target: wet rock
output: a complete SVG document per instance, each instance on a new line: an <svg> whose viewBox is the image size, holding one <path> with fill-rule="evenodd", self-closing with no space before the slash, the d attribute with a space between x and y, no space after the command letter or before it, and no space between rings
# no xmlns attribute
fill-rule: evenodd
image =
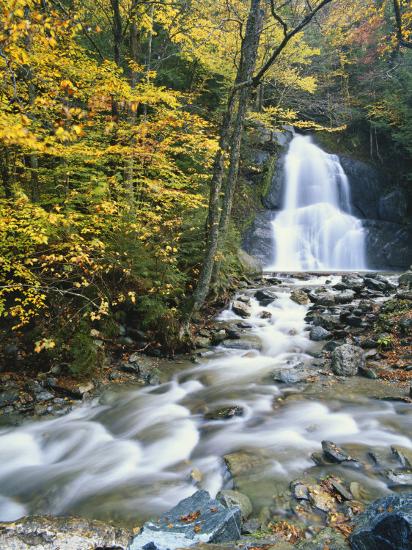
<svg viewBox="0 0 412 550"><path fill-rule="evenodd" d="M273 379L278 382L281 382L287 384L293 384L305 381L316 373L314 371L304 367L303 365L295 367L291 368L284 368L277 370L272 373Z"/></svg>
<svg viewBox="0 0 412 550"><path fill-rule="evenodd" d="M412 318L408 318L406 317L399 320L398 324L401 334L408 335L412 333Z"/></svg>
<svg viewBox="0 0 412 550"><path fill-rule="evenodd" d="M341 282L335 284L333 288L339 290L344 290L349 289L358 292L363 289L365 285L364 280L360 277L352 275L343 275Z"/></svg>
<svg viewBox="0 0 412 550"><path fill-rule="evenodd" d="M251 314L250 309L247 304L243 303L239 301L234 301L232 304L232 309L235 314L243 318L251 317L250 316Z"/></svg>
<svg viewBox="0 0 412 550"><path fill-rule="evenodd" d="M307 485L300 481L297 480L290 483L292 484L290 485L293 496L298 500L309 500L309 490Z"/></svg>
<svg viewBox="0 0 412 550"><path fill-rule="evenodd" d="M394 269L403 269L412 263L412 253L410 245L412 238L412 228L411 224L405 225L373 219L363 221L364 231L365 229L366 250L368 266L373 269L379 269L383 267Z"/></svg>
<svg viewBox="0 0 412 550"><path fill-rule="evenodd" d="M386 221L398 223L406 216L408 205L408 200L401 188L396 188L396 189L386 194L380 198L378 208L379 218Z"/></svg>
<svg viewBox="0 0 412 550"><path fill-rule="evenodd" d="M227 328L226 331L227 338L233 340L237 340L241 338L241 336L239 332L233 329Z"/></svg>
<svg viewBox="0 0 412 550"><path fill-rule="evenodd" d="M302 305L306 305L310 302L309 298L306 292L300 289L296 289L292 291L290 296L291 300L298 304Z"/></svg>
<svg viewBox="0 0 412 550"><path fill-rule="evenodd" d="M388 289L387 288L387 283L381 280L379 280L375 278L369 277L365 277L364 279L366 287L370 289L379 291L383 292Z"/></svg>
<svg viewBox="0 0 412 550"><path fill-rule="evenodd" d="M264 457L257 454L253 454L241 451L228 454L223 457L226 464L231 475L235 477L243 475L257 468L261 468L265 465L266 461Z"/></svg>
<svg viewBox="0 0 412 550"><path fill-rule="evenodd" d="M268 289L260 289L255 293L255 297L258 301L261 306L266 306L268 305L277 299L276 293Z"/></svg>
<svg viewBox="0 0 412 550"><path fill-rule="evenodd" d="M231 406L229 407L225 407L214 410L209 412L204 415L206 419L211 420L223 420L232 418L238 416L244 416L244 409L239 406Z"/></svg>
<svg viewBox="0 0 412 550"><path fill-rule="evenodd" d="M130 546L130 550L174 550L189 547L202 542L215 543L238 540L240 536L241 514L239 507L226 508L219 501L211 499L210 495L205 491L198 491L193 495L183 500L171 510L167 512L156 522L146 522L141 533L135 536Z"/></svg>
<svg viewBox="0 0 412 550"><path fill-rule="evenodd" d="M196 348L208 348L211 344L210 338L206 338L205 336L196 336L194 343Z"/></svg>
<svg viewBox="0 0 412 550"><path fill-rule="evenodd" d="M373 379L378 379L379 377L377 373L372 369L367 366L360 366L359 369L358 374L366 378Z"/></svg>
<svg viewBox="0 0 412 550"><path fill-rule="evenodd" d="M254 339L251 336L250 339L231 340L223 341L222 346L229 349L248 350L261 350L262 344L259 338Z"/></svg>
<svg viewBox="0 0 412 550"><path fill-rule="evenodd" d="M412 450L408 448L406 448L399 446L394 445L391 448L393 454L397 459L400 463L403 468L412 468Z"/></svg>
<svg viewBox="0 0 412 550"><path fill-rule="evenodd" d="M236 297L236 300L246 304L250 304L251 298L249 296L245 295L240 295Z"/></svg>
<svg viewBox="0 0 412 550"><path fill-rule="evenodd" d="M321 442L322 446L323 453L326 459L331 462L340 463L349 461L351 462L355 462L357 461L353 458L331 441L325 440Z"/></svg>
<svg viewBox="0 0 412 550"><path fill-rule="evenodd" d="M337 304L345 304L350 303L354 300L355 296L355 291L348 289L347 289L340 292L335 295L335 300Z"/></svg>
<svg viewBox="0 0 412 550"><path fill-rule="evenodd" d="M9 389L0 393L0 408L15 404L19 399L19 393L17 389Z"/></svg>
<svg viewBox="0 0 412 550"><path fill-rule="evenodd" d="M353 550L410 550L412 545L412 494L406 494L404 495L392 495L379 499L367 508L366 511L355 519L355 528L350 538L351 545Z"/></svg>
<svg viewBox="0 0 412 550"><path fill-rule="evenodd" d="M265 319L271 319L272 317L272 313L268 311L262 311L259 316L260 318Z"/></svg>
<svg viewBox="0 0 412 550"><path fill-rule="evenodd" d="M407 271L400 276L398 281L400 286L403 287L407 288L412 289L412 271Z"/></svg>
<svg viewBox="0 0 412 550"><path fill-rule="evenodd" d="M252 518L243 523L242 528L242 533L247 534L249 534L254 533L260 529L261 525L261 523L259 519L255 518Z"/></svg>
<svg viewBox="0 0 412 550"><path fill-rule="evenodd" d="M248 254L245 250L239 249L237 253L238 258L239 262L243 269L246 274L251 276L261 274L262 272L262 262Z"/></svg>
<svg viewBox="0 0 412 550"><path fill-rule="evenodd" d="M342 343L333 340L326 343L323 348L323 351L330 352L332 351L341 345L342 345Z"/></svg>
<svg viewBox="0 0 412 550"><path fill-rule="evenodd" d="M341 483L335 479L331 479L330 483L333 489L345 500L349 501L353 499L353 496L349 490Z"/></svg>
<svg viewBox="0 0 412 550"><path fill-rule="evenodd" d="M43 517L29 516L10 523L0 523L0 548L14 550L115 550L127 550L129 539L129 533L125 530L97 521L71 517Z"/></svg>
<svg viewBox="0 0 412 550"><path fill-rule="evenodd" d="M399 472L395 471L388 471L386 474L387 478L391 481L393 485L397 486L398 485L405 485L412 486L412 470L410 471L403 471Z"/></svg>
<svg viewBox="0 0 412 550"><path fill-rule="evenodd" d="M331 337L332 336L331 332L327 330L320 326L315 326L311 329L310 334L310 339L313 341L320 341L325 340Z"/></svg>
<svg viewBox="0 0 412 550"><path fill-rule="evenodd" d="M247 329L252 328L252 325L249 323L242 321L236 324L237 327L243 329Z"/></svg>
<svg viewBox="0 0 412 550"><path fill-rule="evenodd" d="M221 344L226 338L230 338L231 339L227 331L225 330L221 330L216 332L212 335L211 340L212 344L216 346L217 345ZM238 338L234 338L232 339L236 339ZM234 332L233 330L232 335Z"/></svg>
<svg viewBox="0 0 412 550"><path fill-rule="evenodd" d="M327 330L331 331L335 331L341 329L341 321L338 315L333 315L319 314L314 316L313 321L313 326L321 326Z"/></svg>
<svg viewBox="0 0 412 550"><path fill-rule="evenodd" d="M93 391L95 387L93 382L89 381L81 384L71 384L63 382L59 382L53 378L49 378L48 383L51 389L55 390L56 392L67 396L73 399L80 400L84 398L88 394Z"/></svg>
<svg viewBox="0 0 412 550"><path fill-rule="evenodd" d="M272 211L263 211L257 213L253 222L246 232L243 239L242 248L244 250L251 256L255 258L264 265L267 265L274 260L275 253L274 248L274 244L273 231L271 226L271 222L276 214Z"/></svg>
<svg viewBox="0 0 412 550"><path fill-rule="evenodd" d="M318 486L311 486L308 488L309 496L309 500L312 505L319 510L326 512L330 512L334 510L336 506L335 500L329 493Z"/></svg>
<svg viewBox="0 0 412 550"><path fill-rule="evenodd" d="M239 508L241 512L241 516L243 521L247 520L251 515L253 511L252 504L248 496L238 491L230 490L223 490L218 493L216 498L227 508L231 508L235 507Z"/></svg>
<svg viewBox="0 0 412 550"><path fill-rule="evenodd" d="M332 353L332 359L331 366L332 370L336 375L343 376L353 376L357 374L360 367L364 367L365 361L362 348L348 344L343 344L335 349Z"/></svg>
<svg viewBox="0 0 412 550"><path fill-rule="evenodd" d="M327 291L323 292L313 291L308 294L308 295L311 301L316 304L326 306L330 306L335 304L335 295L333 292Z"/></svg>
<svg viewBox="0 0 412 550"><path fill-rule="evenodd" d="M354 315L349 315L345 320L348 325L352 327L361 327L362 325L362 318Z"/></svg>

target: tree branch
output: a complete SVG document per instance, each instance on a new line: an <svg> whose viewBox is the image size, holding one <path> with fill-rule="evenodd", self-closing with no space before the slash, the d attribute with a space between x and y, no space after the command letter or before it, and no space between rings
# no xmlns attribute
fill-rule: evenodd
<svg viewBox="0 0 412 550"><path fill-rule="evenodd" d="M322 0L311 12L307 14L297 26L293 29L286 33L282 41L279 45L273 52L269 59L252 79L252 85L255 89L258 86L266 73L270 68L292 38L301 31L310 23L313 18L322 8L334 0Z"/></svg>
<svg viewBox="0 0 412 550"><path fill-rule="evenodd" d="M402 17L400 5L399 0L393 0L394 11L395 13L396 25L397 29L396 29L399 45L404 47L411 48L412 50L412 42L408 41L406 41L403 37L403 30Z"/></svg>

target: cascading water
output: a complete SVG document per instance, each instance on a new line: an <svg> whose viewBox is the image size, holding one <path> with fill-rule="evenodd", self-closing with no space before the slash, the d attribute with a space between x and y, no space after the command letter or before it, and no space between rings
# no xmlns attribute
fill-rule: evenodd
<svg viewBox="0 0 412 550"><path fill-rule="evenodd" d="M285 159L285 172L286 178L283 207L272 223L273 227L275 252L275 263L268 269L280 271L327 270L362 270L366 268L364 231L360 220L351 215L349 183L337 156L328 154L313 143L311 137L296 135L292 141Z"/></svg>

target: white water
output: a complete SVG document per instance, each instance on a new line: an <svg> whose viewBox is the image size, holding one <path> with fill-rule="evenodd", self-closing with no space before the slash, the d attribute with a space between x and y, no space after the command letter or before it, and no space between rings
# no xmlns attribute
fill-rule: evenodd
<svg viewBox="0 0 412 550"><path fill-rule="evenodd" d="M351 214L350 192L348 180L337 156L328 154L314 144L309 136L296 135L291 142L285 161L285 187L283 208L273 221L273 229L275 253L275 263L267 269L280 271L351 270L361 270L366 269L364 232L360 221Z"/></svg>
<svg viewBox="0 0 412 550"><path fill-rule="evenodd" d="M309 468L314 468L310 453L321 450L322 439L359 446L366 450L370 447L388 448L395 443L412 449L412 412L409 405L371 400L362 395L353 400L348 397L349 390L341 390L332 397L305 397L300 388L274 384L270 374L276 367L291 368L299 361L311 368L313 360L310 354L318 345L309 340L305 325L306 306L296 304L290 298L290 291L297 282L289 281L288 286L274 287L279 299L263 309L252 296L252 318L247 320L252 326L245 338L261 350L212 349L201 361L176 375L171 382L153 387L113 391L95 402L82 405L66 416L49 420L33 422L0 431L0 520L13 520L25 514L77 514L105 519L109 518L135 524L137 519L159 514L196 490L191 474L194 470L201 478L199 485L214 494L224 485L223 455L244 449L263 460L240 488L253 498L257 513L263 504L270 504L276 487L287 487L288 483ZM367 474L344 467L341 476L357 480L375 496L389 491L382 479L371 471ZM228 420L205 420L204 411L235 404L243 407L245 414ZM221 315L222 321L236 323L241 320L229 309ZM261 319L259 315L264 310L272 312L272 319ZM303 285L323 283L325 278L318 278Z"/></svg>

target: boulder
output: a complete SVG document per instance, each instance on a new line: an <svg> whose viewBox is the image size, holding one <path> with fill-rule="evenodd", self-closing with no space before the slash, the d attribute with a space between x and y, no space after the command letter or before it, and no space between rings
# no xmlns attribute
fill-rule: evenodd
<svg viewBox="0 0 412 550"><path fill-rule="evenodd" d="M335 294L332 292L327 290L325 291L313 291L308 294L309 297L312 302L318 305L326 306L330 306L335 304Z"/></svg>
<svg viewBox="0 0 412 550"><path fill-rule="evenodd" d="M190 547L198 543L215 543L239 540L241 532L241 513L240 508L236 507L227 508L218 501L211 498L208 492L201 490L182 501L170 511L163 514L158 521L145 523L141 533L134 537L129 550L173 550Z"/></svg>
<svg viewBox="0 0 412 550"><path fill-rule="evenodd" d="M253 275L258 275L262 274L262 263L256 258L248 254L245 250L239 249L237 254L239 262L242 267L244 272L248 275L255 276Z"/></svg>
<svg viewBox="0 0 412 550"><path fill-rule="evenodd" d="M235 300L232 304L232 309L235 314L243 318L251 317L250 316L251 314L249 306L243 302Z"/></svg>
<svg viewBox="0 0 412 550"><path fill-rule="evenodd" d="M398 188L386 194L380 198L378 208L379 218L382 220L398 223L402 222L407 213L408 203L404 192Z"/></svg>
<svg viewBox="0 0 412 550"><path fill-rule="evenodd" d="M313 341L320 341L328 339L333 334L327 330L320 326L313 326L310 332L310 339Z"/></svg>
<svg viewBox="0 0 412 550"><path fill-rule="evenodd" d="M310 377L314 375L315 372L305 367L301 364L297 366L292 368L282 368L275 371L272 374L274 380L280 382L287 384L293 384L305 381Z"/></svg>
<svg viewBox="0 0 412 550"><path fill-rule="evenodd" d="M261 289L256 292L254 296L258 301L261 306L266 306L268 305L277 299L277 297L276 293L268 289Z"/></svg>
<svg viewBox="0 0 412 550"><path fill-rule="evenodd" d="M216 498L227 508L231 508L235 507L239 508L241 512L241 516L243 521L247 520L251 516L253 509L252 504L248 496L238 491L230 490L226 489L219 492Z"/></svg>
<svg viewBox="0 0 412 550"><path fill-rule="evenodd" d="M408 550L412 549L412 494L408 494L392 495L379 499L370 505L365 512L355 519L355 527L350 539L351 545L353 550Z"/></svg>
<svg viewBox="0 0 412 550"><path fill-rule="evenodd" d="M335 349L332 353L332 359L331 366L332 370L336 375L343 376L353 376L357 374L360 367L364 367L365 363L364 354L362 348L349 344L343 344Z"/></svg>
<svg viewBox="0 0 412 550"><path fill-rule="evenodd" d="M412 271L408 271L404 273L399 277L399 284L401 287L405 287L411 289L412 289Z"/></svg>
<svg viewBox="0 0 412 550"><path fill-rule="evenodd" d="M321 442L322 446L323 454L327 461L334 462L334 463L351 462L356 461L342 449L337 446L337 445L330 441L325 440Z"/></svg>
<svg viewBox="0 0 412 550"><path fill-rule="evenodd" d="M298 304L302 305L306 305L310 302L309 298L306 292L301 289L296 289L292 291L290 296L291 300Z"/></svg>
<svg viewBox="0 0 412 550"><path fill-rule="evenodd" d="M83 518L69 517L28 516L10 523L0 523L0 548L14 550L102 550L106 549L127 550L130 536L126 530L114 527L108 524L93 520L88 520Z"/></svg>
<svg viewBox="0 0 412 550"><path fill-rule="evenodd" d="M356 295L354 290L350 289L345 289L335 294L335 300L337 304L345 304L350 303L354 300L355 296Z"/></svg>

